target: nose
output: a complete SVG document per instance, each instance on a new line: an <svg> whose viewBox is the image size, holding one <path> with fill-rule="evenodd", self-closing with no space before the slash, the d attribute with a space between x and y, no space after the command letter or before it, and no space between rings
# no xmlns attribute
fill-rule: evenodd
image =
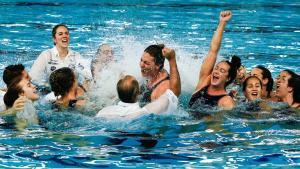
<svg viewBox="0 0 300 169"><path fill-rule="evenodd" d="M145 67L145 65L141 60L140 62L140 67L143 68Z"/></svg>

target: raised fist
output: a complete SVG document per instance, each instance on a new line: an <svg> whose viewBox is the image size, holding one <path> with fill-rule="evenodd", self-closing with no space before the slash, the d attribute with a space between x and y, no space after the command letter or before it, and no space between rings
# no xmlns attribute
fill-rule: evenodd
<svg viewBox="0 0 300 169"><path fill-rule="evenodd" d="M230 20L232 16L232 15L231 11L224 11L220 12L220 22L226 22Z"/></svg>
<svg viewBox="0 0 300 169"><path fill-rule="evenodd" d="M175 53L174 49L166 48L166 47L162 49L163 56L167 59L170 60L175 58Z"/></svg>

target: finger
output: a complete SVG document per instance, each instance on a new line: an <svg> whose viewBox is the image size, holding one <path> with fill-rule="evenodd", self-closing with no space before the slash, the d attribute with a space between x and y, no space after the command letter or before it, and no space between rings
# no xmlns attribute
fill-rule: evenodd
<svg viewBox="0 0 300 169"><path fill-rule="evenodd" d="M20 104L17 104L13 107L24 107L25 103L18 103Z"/></svg>

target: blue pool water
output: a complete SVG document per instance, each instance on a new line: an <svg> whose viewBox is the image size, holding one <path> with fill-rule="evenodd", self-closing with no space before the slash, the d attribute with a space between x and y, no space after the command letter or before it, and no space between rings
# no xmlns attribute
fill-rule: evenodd
<svg viewBox="0 0 300 169"><path fill-rule="evenodd" d="M58 23L65 23L70 27L71 40L70 47L81 53L83 57L92 58L100 43L108 43L113 46L116 58L122 63L104 72L103 78L114 80L107 81L95 93L99 104L106 105L111 104L108 96L114 93L115 71L121 71L139 76L139 59L145 46L155 43L164 43L176 49L182 81L183 93L180 107L174 115L162 116L151 115L129 122L111 122L72 112L53 112L44 105L37 106L42 126L33 127L21 132L5 127L0 127L0 168L32 168L94 167L185 168L208 167L212 168L273 167L300 167L300 123L299 113L290 113L280 109L273 112L265 112L257 116L242 109L224 114L217 114L213 119L199 120L191 118L185 111L188 98L194 89L201 62L207 51L213 32L217 25L219 12L226 9L233 10L233 17L226 29L219 58L227 58L234 54L241 57L243 63L249 70L257 64L263 64L271 70L274 78L283 69L290 69L300 73L300 1L259 0L249 1L211 1L173 0L149 1L145 0L105 1L90 0L86 2L74 0L40 1L0 0L0 74L6 65L17 63L24 63L28 70L41 51L52 47L51 28Z"/></svg>

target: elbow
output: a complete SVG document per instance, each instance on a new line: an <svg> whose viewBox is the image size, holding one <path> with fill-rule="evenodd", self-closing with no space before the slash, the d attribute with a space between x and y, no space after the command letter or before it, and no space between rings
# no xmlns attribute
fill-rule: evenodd
<svg viewBox="0 0 300 169"><path fill-rule="evenodd" d="M178 97L181 93L181 88L179 87L175 87L177 88L170 88L171 91Z"/></svg>
<svg viewBox="0 0 300 169"><path fill-rule="evenodd" d="M177 98L181 93L181 88L179 88L176 93Z"/></svg>

